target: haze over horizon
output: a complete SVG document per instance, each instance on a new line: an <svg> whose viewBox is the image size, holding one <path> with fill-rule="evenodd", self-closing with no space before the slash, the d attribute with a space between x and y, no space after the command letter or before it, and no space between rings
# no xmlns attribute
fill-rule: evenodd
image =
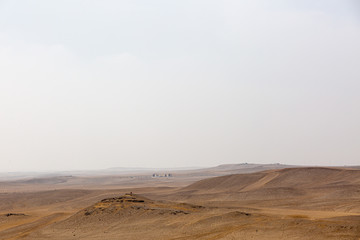
<svg viewBox="0 0 360 240"><path fill-rule="evenodd" d="M360 165L360 3L355 0L288 1L284 0L220 1L197 0L193 1L87 1L83 0L49 1L42 0L24 1L0 0L0 172L13 171L69 170L80 169L104 169L114 167L160 167L213 166L230 163L279 163L297 165Z"/></svg>

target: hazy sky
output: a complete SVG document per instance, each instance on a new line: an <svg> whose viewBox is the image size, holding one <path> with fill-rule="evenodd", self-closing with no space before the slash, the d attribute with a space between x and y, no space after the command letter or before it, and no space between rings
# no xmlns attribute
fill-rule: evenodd
<svg viewBox="0 0 360 240"><path fill-rule="evenodd" d="M63 0L59 1L39 0L18 1L0 0L0 172L7 171L84 169L99 169L111 167L162 167L207 166L239 162L329 165L343 165L360 164L360 2L356 0L241 1L237 0L162 0L125 1L111 0Z"/></svg>

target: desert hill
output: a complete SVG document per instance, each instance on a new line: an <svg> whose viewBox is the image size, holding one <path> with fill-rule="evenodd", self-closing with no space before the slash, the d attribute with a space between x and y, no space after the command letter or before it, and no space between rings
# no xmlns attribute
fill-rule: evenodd
<svg viewBox="0 0 360 240"><path fill-rule="evenodd" d="M323 168L310 167L306 168L289 168L277 170L273 170L247 174L236 174L201 180L182 189L187 190L212 191L249 191L264 188L309 188L326 187L347 186L351 185L356 186L360 186L360 170L345 169L337 168Z"/></svg>
<svg viewBox="0 0 360 240"><path fill-rule="evenodd" d="M187 204L174 203L161 201L154 201L142 196L130 193L124 195L119 197L106 198L95 204L81 211L69 219L76 218L84 216L88 219L94 217L116 215L121 216L142 215L144 218L144 214L149 215L186 215L203 208L202 206Z"/></svg>
<svg viewBox="0 0 360 240"><path fill-rule="evenodd" d="M262 206L295 207L304 209L333 210L337 210L353 212L360 211L360 171L355 169L314 167L308 168L292 168L266 171L248 174L237 174L206 179L197 182L181 189L172 199L177 199L178 196L185 196L188 200L239 201L245 202L250 201ZM342 200L342 205L338 204L338 200Z"/></svg>

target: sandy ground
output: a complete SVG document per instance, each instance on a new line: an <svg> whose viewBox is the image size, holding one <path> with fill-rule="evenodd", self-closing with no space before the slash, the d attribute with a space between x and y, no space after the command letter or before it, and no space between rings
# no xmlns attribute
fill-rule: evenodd
<svg viewBox="0 0 360 240"><path fill-rule="evenodd" d="M3 184L0 196L0 239L335 239L345 239L360 240L360 170L332 168L294 168L270 170L255 173L230 175L196 181L198 176L180 180L159 179L150 183L145 178L142 185L139 177L133 185L134 178L130 178L128 186L124 180L119 188L115 189L114 185L98 183L90 186L86 184L80 189L70 185L61 189L55 184L56 189L42 191L45 186L38 184L21 182L26 191L20 191L19 183L7 182ZM133 195L123 195L132 191ZM46 189L52 185L47 182ZM50 178L50 182L59 181Z"/></svg>

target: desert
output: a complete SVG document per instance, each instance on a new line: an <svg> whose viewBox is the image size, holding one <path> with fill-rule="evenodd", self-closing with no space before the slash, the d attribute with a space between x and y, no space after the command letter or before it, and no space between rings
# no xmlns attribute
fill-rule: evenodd
<svg viewBox="0 0 360 240"><path fill-rule="evenodd" d="M0 0L0 240L360 240L360 0L62 0Z"/></svg>
<svg viewBox="0 0 360 240"><path fill-rule="evenodd" d="M335 239L360 239L360 170L355 167L306 167L274 165L238 164L205 169L175 171L170 177L155 178L148 172L139 171L130 177L123 173L116 176L71 176L38 177L31 179L2 182L2 192L0 196L0 239ZM81 187L75 182L81 182Z"/></svg>

